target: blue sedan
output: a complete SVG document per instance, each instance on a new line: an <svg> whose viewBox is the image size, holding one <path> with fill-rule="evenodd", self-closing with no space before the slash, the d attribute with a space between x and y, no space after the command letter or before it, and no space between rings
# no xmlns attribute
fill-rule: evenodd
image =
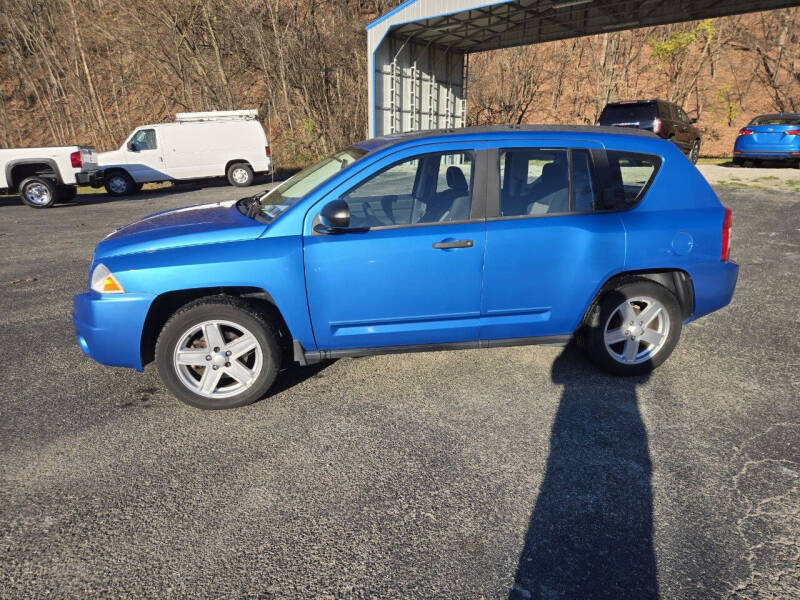
<svg viewBox="0 0 800 600"><path fill-rule="evenodd" d="M735 144L733 162L738 165L758 164L762 160L777 161L791 161L796 167L800 168L800 114L781 113L775 114L763 115L756 117L745 127L739 130Z"/></svg>
<svg viewBox="0 0 800 600"><path fill-rule="evenodd" d="M272 191L239 200L162 212L112 232L95 249L87 291L76 296L73 316L78 342L85 353L100 363L139 369L154 360L167 387L183 402L206 409L229 408L254 402L268 393L281 367L293 360L302 365L342 357L386 353L579 342L599 367L619 375L643 374L666 361L678 342L683 326L730 303L739 268L730 258L731 216L703 177L675 145L649 132L611 127L506 126L421 132L364 140L291 177Z"/></svg>

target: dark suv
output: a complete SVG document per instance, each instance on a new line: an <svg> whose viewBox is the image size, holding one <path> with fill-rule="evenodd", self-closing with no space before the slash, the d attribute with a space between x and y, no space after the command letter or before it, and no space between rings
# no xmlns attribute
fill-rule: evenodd
<svg viewBox="0 0 800 600"><path fill-rule="evenodd" d="M650 130L663 138L672 141L688 156L693 164L698 160L701 140L699 130L693 125L698 119L688 117L684 110L672 103L658 99L651 100L639 100L610 103L603 109L599 119L598 125L629 127Z"/></svg>

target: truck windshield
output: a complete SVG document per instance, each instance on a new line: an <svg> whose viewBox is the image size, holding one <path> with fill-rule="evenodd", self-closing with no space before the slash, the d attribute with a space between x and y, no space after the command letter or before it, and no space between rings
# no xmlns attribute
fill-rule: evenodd
<svg viewBox="0 0 800 600"><path fill-rule="evenodd" d="M318 163L301 171L259 198L262 214L271 221L287 210L320 185L367 154L367 151L356 147L350 147L325 159Z"/></svg>

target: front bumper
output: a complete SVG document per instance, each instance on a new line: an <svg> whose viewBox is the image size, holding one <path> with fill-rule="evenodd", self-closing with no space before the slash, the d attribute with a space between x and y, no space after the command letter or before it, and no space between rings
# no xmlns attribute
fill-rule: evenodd
<svg viewBox="0 0 800 600"><path fill-rule="evenodd" d="M98 188L104 186L104 171L98 168L97 170L87 171L76 173L76 181L78 185L89 185L94 188Z"/></svg>
<svg viewBox="0 0 800 600"><path fill-rule="evenodd" d="M151 294L130 293L116 294L102 294L92 291L74 296L73 322L78 343L85 354L101 364L126 367L142 370L141 344L143 328L148 311L155 296Z"/></svg>

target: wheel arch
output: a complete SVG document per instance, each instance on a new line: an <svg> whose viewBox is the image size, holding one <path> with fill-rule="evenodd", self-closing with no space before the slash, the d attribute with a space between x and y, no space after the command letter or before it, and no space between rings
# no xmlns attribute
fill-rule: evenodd
<svg viewBox="0 0 800 600"><path fill-rule="evenodd" d="M253 168L249 160L242 158L232 159L227 162L224 169L224 172L226 176L231 166L237 163L245 163L253 172Z"/></svg>
<svg viewBox="0 0 800 600"><path fill-rule="evenodd" d="M151 304L148 311L143 325L140 346L141 363L143 367L154 360L155 347L158 336L169 318L184 305L201 298L217 296L225 296L241 298L251 303L267 316L275 326L278 333L281 348L285 353L291 349L292 337L284 318L271 295L263 288L240 286L227 286L225 287L203 287L169 291L158 295Z"/></svg>
<svg viewBox="0 0 800 600"><path fill-rule="evenodd" d="M628 282L645 280L654 282L667 288L674 294L681 308L681 314L684 320L688 319L694 312L694 286L690 274L684 270L675 268L664 268L662 269L652 269L628 271L613 275L600 287L587 308L579 324L579 329L583 328L594 308L606 293Z"/></svg>
<svg viewBox="0 0 800 600"><path fill-rule="evenodd" d="M107 176L116 172L122 172L132 179L131 180L135 182L135 180L129 171L123 167L119 166L114 166L112 167L104 168L103 171L104 176Z"/></svg>
<svg viewBox="0 0 800 600"><path fill-rule="evenodd" d="M62 185L63 183L58 167L55 161L51 159L35 159L21 159L9 162L6 166L5 171L6 180L9 191L17 191L19 183L28 177L37 175L44 176L50 176L55 179L57 185Z"/></svg>

